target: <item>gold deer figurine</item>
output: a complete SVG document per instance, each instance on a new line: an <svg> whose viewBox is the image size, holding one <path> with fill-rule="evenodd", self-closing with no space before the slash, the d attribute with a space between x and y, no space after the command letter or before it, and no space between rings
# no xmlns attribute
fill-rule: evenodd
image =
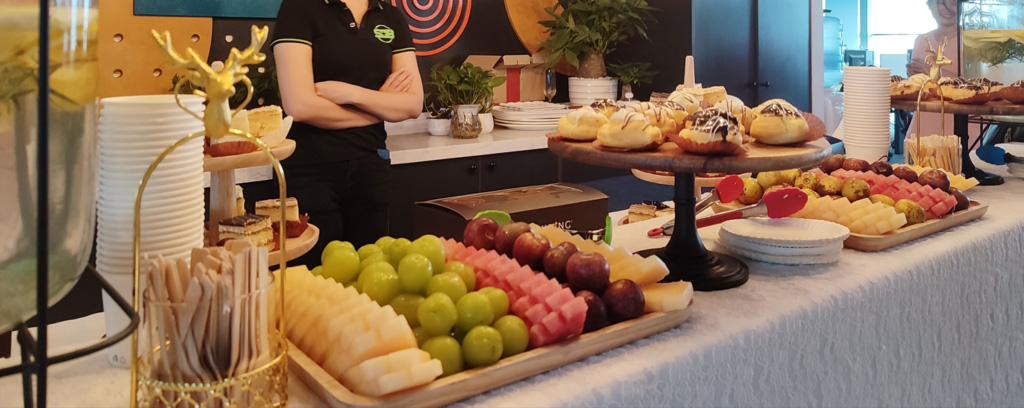
<svg viewBox="0 0 1024 408"><path fill-rule="evenodd" d="M205 111L202 118L190 111L190 113L204 122L206 136L212 139L218 139L229 134L244 136L244 132L230 128L231 117L247 105L252 97L252 85L246 74L250 71L246 65L259 64L265 60L266 55L259 51L267 40L268 28L251 27L251 45L242 52L233 47L228 58L221 68L220 63L208 64L191 48L186 49L187 58L183 57L174 50L169 32L165 31L162 36L154 29L151 34L171 59L174 67L184 67L187 71L184 79L205 91L196 90L192 93L206 98L207 102ZM229 98L235 94L235 84L240 81L247 85L248 94L245 100L233 111L229 104ZM175 87L174 91L177 95L184 81L179 81Z"/></svg>
<svg viewBox="0 0 1024 408"><path fill-rule="evenodd" d="M929 55L924 61L930 65L928 80L922 85L918 97L917 103L918 107L917 114L920 114L920 105L922 97L929 83L934 84L940 100L940 115L941 113L940 131L943 136L945 135L944 96L939 82L941 78L941 66L952 65L952 61L944 55L944 51L948 43L948 37L944 37L941 45L937 50L932 44L930 39L926 38L928 46L927 52ZM920 131L921 125L921 120L919 119L916 126L918 149L920 152L920 141L923 136Z"/></svg>

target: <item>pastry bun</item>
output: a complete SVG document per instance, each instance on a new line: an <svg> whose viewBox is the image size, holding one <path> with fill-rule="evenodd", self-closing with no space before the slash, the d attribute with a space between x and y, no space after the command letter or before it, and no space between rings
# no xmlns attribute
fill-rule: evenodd
<svg viewBox="0 0 1024 408"><path fill-rule="evenodd" d="M691 114L700 110L701 110L700 98L687 92L680 90L676 90L668 96L667 101L672 102L684 107L687 112Z"/></svg>
<svg viewBox="0 0 1024 408"><path fill-rule="evenodd" d="M599 130L602 126L607 124L610 120L606 116L597 112L589 106L580 108L559 119L558 124L558 131L562 138L574 141L592 141L596 139Z"/></svg>
<svg viewBox="0 0 1024 408"><path fill-rule="evenodd" d="M609 118L616 112L622 108L617 102L611 99L606 99L593 102L590 106L591 108Z"/></svg>
<svg viewBox="0 0 1024 408"><path fill-rule="evenodd" d="M688 117L684 129L670 137L684 152L688 153L706 155L740 155L746 153L746 148L742 145L743 137L738 119L727 110L716 108L711 108L696 113Z"/></svg>
<svg viewBox="0 0 1024 408"><path fill-rule="evenodd" d="M600 128L597 137L597 142L604 147L626 150L637 151L654 149L662 143L664 139L661 130L650 123L649 119L642 113L620 110L613 115L609 122Z"/></svg>
<svg viewBox="0 0 1024 408"><path fill-rule="evenodd" d="M781 145L804 142L808 135L809 129L807 122L803 117L800 111L786 101L779 99L773 99L763 103L754 109L755 118L752 122L749 133L751 137L762 143L772 145Z"/></svg>

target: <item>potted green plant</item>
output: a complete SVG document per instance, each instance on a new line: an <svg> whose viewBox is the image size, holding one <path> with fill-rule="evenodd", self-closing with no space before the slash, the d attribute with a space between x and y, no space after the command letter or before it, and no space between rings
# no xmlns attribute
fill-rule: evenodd
<svg viewBox="0 0 1024 408"><path fill-rule="evenodd" d="M477 112L481 121L482 134L489 133L493 128L493 119L491 115L493 104L494 89L505 83L506 77L495 77L494 74L470 63L465 63L460 66L435 66L431 69L429 86L433 87L433 92L429 93L428 116L451 119L457 105L477 105Z"/></svg>
<svg viewBox="0 0 1024 408"><path fill-rule="evenodd" d="M540 45L551 53L547 59L547 66L551 67L563 59L578 69L577 76L569 79L570 104L588 104L595 99L615 99L617 92L617 81L607 76L607 69L604 59L619 43L636 35L646 38L647 20L652 19L652 9L645 0L559 0L557 5L544 9L553 19L539 22L548 29L550 37Z"/></svg>
<svg viewBox="0 0 1024 408"><path fill-rule="evenodd" d="M631 86L641 84L651 84L657 72L650 70L651 63L641 62L630 63L608 64L608 69L614 77L616 77L622 85L622 97L629 102L633 97L633 90Z"/></svg>

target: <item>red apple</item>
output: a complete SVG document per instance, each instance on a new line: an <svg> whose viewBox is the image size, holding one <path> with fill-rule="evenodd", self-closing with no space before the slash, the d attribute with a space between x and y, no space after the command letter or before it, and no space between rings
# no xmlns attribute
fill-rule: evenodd
<svg viewBox="0 0 1024 408"><path fill-rule="evenodd" d="M866 160L860 159L850 158L846 158L843 164L842 168L846 170L866 172L871 170L871 166Z"/></svg>
<svg viewBox="0 0 1024 408"><path fill-rule="evenodd" d="M579 292L576 296L582 298L586 302L588 307L583 332L591 332L602 328L608 325L607 310L602 299L592 292L584 290Z"/></svg>
<svg viewBox="0 0 1024 408"><path fill-rule="evenodd" d="M518 236L514 243L512 254L514 259L521 265L528 266L535 271L540 271L543 267L543 260L545 255L551 248L550 242L545 236L529 231Z"/></svg>
<svg viewBox="0 0 1024 408"><path fill-rule="evenodd" d="M543 261L543 268L546 275L561 282L567 282L566 273L566 267L569 257L578 252L578 247L573 243L566 241L556 246L544 254Z"/></svg>
<svg viewBox="0 0 1024 408"><path fill-rule="evenodd" d="M635 318L642 315L645 304L645 299L641 288L633 281L626 279L622 279L611 283L605 291L602 298L607 308L608 315L611 321L615 323Z"/></svg>
<svg viewBox="0 0 1024 408"><path fill-rule="evenodd" d="M513 247L516 239L522 234L531 230L528 224L524 222L513 222L499 227L495 234L494 241L494 250L500 254L512 256Z"/></svg>
<svg viewBox="0 0 1024 408"><path fill-rule="evenodd" d="M483 250L491 250L495 248L495 235L500 226L493 219L485 217L478 217L467 223L463 236L463 241L467 246L471 246Z"/></svg>
<svg viewBox="0 0 1024 408"><path fill-rule="evenodd" d="M570 256L567 262L565 271L567 280L571 289L575 292L586 290L596 293L602 293L608 285L610 276L610 267L605 257L599 253L587 252L579 252Z"/></svg>
<svg viewBox="0 0 1024 408"><path fill-rule="evenodd" d="M829 174L834 171L842 168L845 160L844 156L840 154L834 154L825 159L821 164L821 170L827 174Z"/></svg>
<svg viewBox="0 0 1024 408"><path fill-rule="evenodd" d="M950 185L949 177L942 171L937 169L930 169L923 172L919 175L918 182L923 185L928 185L935 189L937 189L948 192Z"/></svg>

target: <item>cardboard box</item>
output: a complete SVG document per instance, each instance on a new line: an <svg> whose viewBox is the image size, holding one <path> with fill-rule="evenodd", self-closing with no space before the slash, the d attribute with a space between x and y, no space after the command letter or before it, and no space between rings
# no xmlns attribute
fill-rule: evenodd
<svg viewBox="0 0 1024 408"><path fill-rule="evenodd" d="M563 229L577 231L603 231L608 213L608 200L606 195L597 190L581 185L569 183L556 183L550 184L517 188L418 202L414 211L414 234L418 237L426 233L461 240L467 222L480 212L488 210L500 210L509 213L513 220L542 225L555 224Z"/></svg>
<svg viewBox="0 0 1024 408"><path fill-rule="evenodd" d="M494 103L500 103L526 101L540 101L544 99L545 75L544 56L536 55L507 55L503 56L487 55L471 55L465 61L492 72L497 76L507 78L506 83L494 90Z"/></svg>

